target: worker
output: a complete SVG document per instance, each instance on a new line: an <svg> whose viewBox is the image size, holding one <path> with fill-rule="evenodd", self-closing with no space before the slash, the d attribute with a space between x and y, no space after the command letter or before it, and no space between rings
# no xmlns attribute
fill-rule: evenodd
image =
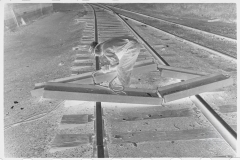
<svg viewBox="0 0 240 160"><path fill-rule="evenodd" d="M121 90L121 87L124 91L124 88L129 86L130 84L130 78L133 67L135 63L140 52L140 45L137 40L130 36L123 36L119 37L116 37L108 40L101 43L92 42L90 45L89 50L94 56L105 57L110 63L110 65L106 65L101 67L101 72L106 73L116 70L117 74L117 75L109 84L109 88L115 90Z"/></svg>

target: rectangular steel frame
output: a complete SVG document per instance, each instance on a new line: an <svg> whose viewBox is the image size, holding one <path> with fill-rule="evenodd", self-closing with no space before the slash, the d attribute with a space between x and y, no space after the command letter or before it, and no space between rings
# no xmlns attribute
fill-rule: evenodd
<svg viewBox="0 0 240 160"><path fill-rule="evenodd" d="M233 79L221 74L209 74L202 72L198 72L190 70L160 65L155 64L152 59L136 62L132 74L135 75L140 73L153 72L157 72L157 68L160 72L160 75L168 77L182 79L187 81L185 81L165 86L152 91L144 89L139 89L125 88L124 92L129 93L126 95L119 95L115 94L108 89L92 85L93 83L92 72L85 73L80 75L57 79L47 83L41 83L35 85L35 89L31 92L33 96L42 96L42 95L46 98L53 98L71 100L95 101L104 102L128 103L145 104L159 105L163 102L165 103L209 91L228 86L233 84ZM98 83L105 81L111 81L116 75L116 71L104 74L102 73L95 73L95 82ZM154 93L158 93L158 96L145 96ZM88 90L92 90L92 92L88 92Z"/></svg>
<svg viewBox="0 0 240 160"><path fill-rule="evenodd" d="M144 89L130 88L125 88L124 92L127 94L116 94L110 90L99 86L82 84L64 83L60 83L50 82L45 85L44 90L43 97L46 98L62 99L67 100L93 101L100 102L130 103L139 104L143 104L160 105L164 102L165 103L187 97L208 91L210 91L230 85L233 83L233 80L227 76L220 74L212 74L200 77L191 79L186 81L177 83L162 87L157 90Z"/></svg>

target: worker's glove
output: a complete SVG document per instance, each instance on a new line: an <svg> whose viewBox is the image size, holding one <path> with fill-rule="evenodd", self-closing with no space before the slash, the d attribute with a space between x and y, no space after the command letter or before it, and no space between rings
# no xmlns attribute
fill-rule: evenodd
<svg viewBox="0 0 240 160"><path fill-rule="evenodd" d="M103 66L101 67L101 71L104 73L110 72L110 68L109 70L110 66L108 65Z"/></svg>

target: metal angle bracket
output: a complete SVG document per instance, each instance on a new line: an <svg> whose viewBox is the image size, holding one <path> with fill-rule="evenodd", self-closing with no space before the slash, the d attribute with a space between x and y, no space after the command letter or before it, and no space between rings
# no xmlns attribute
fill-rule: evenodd
<svg viewBox="0 0 240 160"><path fill-rule="evenodd" d="M191 70L173 67L162 65L158 65L158 69L162 77L167 77L179 79L184 80L186 81L184 81L170 85L164 86L158 89L160 95L163 97L164 103L195 95L205 92L211 91L228 86L232 85L233 84L233 80L230 76L221 74L219 73L214 74L210 74L205 72L199 72Z"/></svg>
<svg viewBox="0 0 240 160"><path fill-rule="evenodd" d="M185 81L173 84L158 88L159 93L163 98L165 103L168 102L195 95L205 92L211 91L228 86L232 85L233 83L233 79L228 76L221 74L209 74L207 75L195 78L190 79Z"/></svg>

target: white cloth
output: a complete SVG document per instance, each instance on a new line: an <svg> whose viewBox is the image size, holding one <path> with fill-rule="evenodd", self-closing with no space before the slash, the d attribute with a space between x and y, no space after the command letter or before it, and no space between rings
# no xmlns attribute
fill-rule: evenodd
<svg viewBox="0 0 240 160"><path fill-rule="evenodd" d="M140 51L140 48L138 44L132 41L129 41L129 42L119 54L116 55L120 57L119 65L117 67L117 75L116 82L117 84L119 80L124 87L128 86L130 82L130 79L133 67L136 61Z"/></svg>
<svg viewBox="0 0 240 160"><path fill-rule="evenodd" d="M113 66L117 65L116 72L117 70L117 77L115 80L116 83L124 86L128 86L130 82L130 80L131 72L135 63L140 52L140 46L138 42L133 38L129 36L124 36L122 37L117 37L106 41L101 44L100 43L98 50L103 53L101 54L104 56L108 59L112 67Z"/></svg>

